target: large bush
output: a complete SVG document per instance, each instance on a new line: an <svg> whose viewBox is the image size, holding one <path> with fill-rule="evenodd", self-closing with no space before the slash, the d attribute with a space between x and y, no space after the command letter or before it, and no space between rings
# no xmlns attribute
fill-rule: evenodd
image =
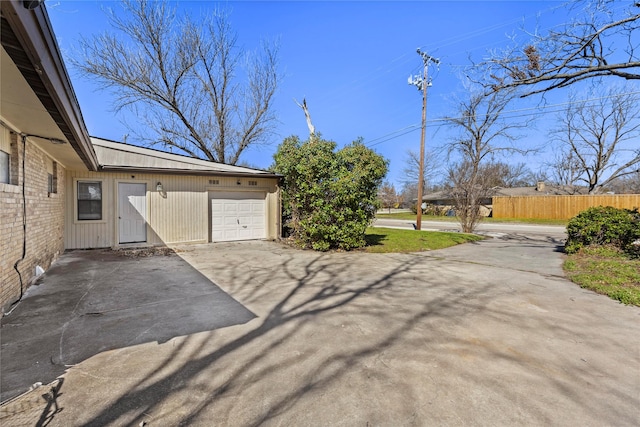
<svg viewBox="0 0 640 427"><path fill-rule="evenodd" d="M317 250L342 249L347 250L365 246L365 231L373 219L378 206L377 190L387 172L387 163L385 159L357 141L337 151L335 142L327 141L315 136L304 142L295 136L285 139L274 156L275 162L274 171L284 175L283 190L284 211L288 220L286 225L290 228L292 236L302 245Z"/></svg>
<svg viewBox="0 0 640 427"><path fill-rule="evenodd" d="M637 209L632 210L601 206L593 207L581 212L569 221L567 228L568 238L564 248L567 253L575 253L584 246L593 245L613 245L622 249L634 256L640 255L640 247L633 243L640 239L640 214Z"/></svg>

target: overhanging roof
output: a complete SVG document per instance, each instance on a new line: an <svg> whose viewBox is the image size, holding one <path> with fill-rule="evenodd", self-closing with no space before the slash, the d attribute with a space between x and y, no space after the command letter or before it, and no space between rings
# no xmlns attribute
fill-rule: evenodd
<svg viewBox="0 0 640 427"><path fill-rule="evenodd" d="M0 25L1 31L0 39L3 47L26 81L74 150L89 170L97 170L97 158L92 148L82 115L51 26L44 3L32 11L23 7L23 1L0 1L1 19Z"/></svg>
<svg viewBox="0 0 640 427"><path fill-rule="evenodd" d="M121 172L155 173L172 174L211 175L243 176L258 177L280 177L280 175L261 170L212 162L157 150L107 140L95 137L90 138L98 158L99 169L104 171Z"/></svg>

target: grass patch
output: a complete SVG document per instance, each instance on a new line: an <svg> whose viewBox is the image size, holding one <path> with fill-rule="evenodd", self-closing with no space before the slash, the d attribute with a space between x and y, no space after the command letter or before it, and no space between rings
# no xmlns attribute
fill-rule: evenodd
<svg viewBox="0 0 640 427"><path fill-rule="evenodd" d="M551 225L559 225L566 226L569 220L543 219L533 219L529 218L522 219L500 218L487 218L482 218L482 222L491 223L521 223L528 224ZM375 218L384 219L395 219L416 221L416 214L409 212L400 212L390 214L378 213ZM431 215L422 215L422 220L427 221L458 222L456 217L439 216Z"/></svg>
<svg viewBox="0 0 640 427"><path fill-rule="evenodd" d="M622 251L614 247L600 246L590 246L582 249L577 253L569 256L564 264L565 271L570 279L580 286L608 296L625 304L640 306L640 259L631 259Z"/></svg>
<svg viewBox="0 0 640 427"><path fill-rule="evenodd" d="M367 228L366 235L367 246L364 250L371 253L401 253L416 252L446 248L458 244L482 240L482 236L470 234L443 232L435 232L385 228L377 228Z"/></svg>

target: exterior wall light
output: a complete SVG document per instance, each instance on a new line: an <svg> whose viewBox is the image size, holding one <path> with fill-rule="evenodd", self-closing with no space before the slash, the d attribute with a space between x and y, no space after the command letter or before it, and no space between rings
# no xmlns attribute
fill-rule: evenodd
<svg viewBox="0 0 640 427"><path fill-rule="evenodd" d="M161 182L158 182L156 186L156 190L159 192L163 192L163 186Z"/></svg>

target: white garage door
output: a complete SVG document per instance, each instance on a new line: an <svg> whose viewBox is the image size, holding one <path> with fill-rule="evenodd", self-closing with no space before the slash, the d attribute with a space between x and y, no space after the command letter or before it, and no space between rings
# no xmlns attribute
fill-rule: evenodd
<svg viewBox="0 0 640 427"><path fill-rule="evenodd" d="M211 197L211 242L259 239L266 238L265 192L212 192Z"/></svg>

